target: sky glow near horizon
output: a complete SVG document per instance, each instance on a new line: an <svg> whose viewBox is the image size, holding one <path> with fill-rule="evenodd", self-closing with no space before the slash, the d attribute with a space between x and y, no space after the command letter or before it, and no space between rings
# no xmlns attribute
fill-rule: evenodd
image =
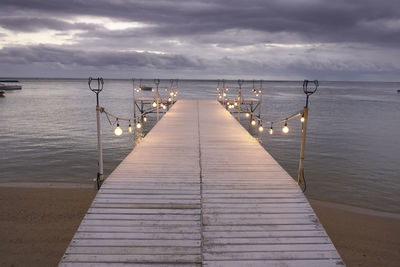
<svg viewBox="0 0 400 267"><path fill-rule="evenodd" d="M301 0L271 1L251 0L247 1L225 0L201 2L190 0L184 2L176 0L132 1L68 1L54 0L50 2L46 0L23 1L19 0L3 0L0 12L0 77L73 77L102 76L110 78L152 77L169 78L211 78L278 79L363 80L400 81L400 2L392 0L375 1L369 0L338 1L318 0Z"/></svg>

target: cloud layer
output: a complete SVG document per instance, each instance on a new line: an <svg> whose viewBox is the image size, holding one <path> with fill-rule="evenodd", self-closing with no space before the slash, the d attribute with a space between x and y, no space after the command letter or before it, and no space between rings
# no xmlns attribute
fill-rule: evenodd
<svg viewBox="0 0 400 267"><path fill-rule="evenodd" d="M248 77L255 78L290 79L313 78L337 80L345 79L356 80L396 80L400 67L400 1L376 1L366 0L344 1L304 0L282 0L268 1L262 0L240 1L233 0L203 1L156 0L152 1L86 1L34 0L30 1L12 0L3 0L0 12L0 65L2 69L0 76L32 76L42 69L44 77L47 69L51 69L52 75L81 75L85 77L87 72L99 71L107 75L124 77L127 72L145 76L149 73L164 77L174 74L183 78ZM29 73L26 65L36 65L35 73Z"/></svg>

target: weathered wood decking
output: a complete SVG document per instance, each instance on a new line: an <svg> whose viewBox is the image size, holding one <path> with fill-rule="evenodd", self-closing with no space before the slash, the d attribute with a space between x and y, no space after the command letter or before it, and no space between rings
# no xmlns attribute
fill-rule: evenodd
<svg viewBox="0 0 400 267"><path fill-rule="evenodd" d="M173 107L106 180L87 213L61 261L59 266L178 266L234 267L239 266L302 266L307 267L344 266L343 262L300 189L290 176L262 147L216 100L179 100Z"/></svg>

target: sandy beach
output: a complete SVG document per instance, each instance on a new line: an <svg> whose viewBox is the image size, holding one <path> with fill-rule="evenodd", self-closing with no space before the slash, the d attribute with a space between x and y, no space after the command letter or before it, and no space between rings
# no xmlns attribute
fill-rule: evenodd
<svg viewBox="0 0 400 267"><path fill-rule="evenodd" d="M89 186L74 185L46 184L26 185L24 187L8 184L8 187L0 186L0 199L1 203L0 218L0 266L56 266L61 258L80 222L95 195L95 191ZM400 261L400 217L396 215L355 208L348 206L314 200L310 200L313 207L347 266L377 266L396 267Z"/></svg>

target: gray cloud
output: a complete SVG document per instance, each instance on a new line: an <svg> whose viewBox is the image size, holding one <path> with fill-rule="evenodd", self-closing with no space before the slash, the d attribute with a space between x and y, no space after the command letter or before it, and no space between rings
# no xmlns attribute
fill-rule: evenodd
<svg viewBox="0 0 400 267"><path fill-rule="evenodd" d="M247 1L231 0L208 1L182 0L128 0L124 1L92 0L78 0L71 2L60 0L3 0L0 12L0 26L14 32L39 32L44 29L56 30L58 35L69 35L71 30L81 30L69 36L75 43L68 46L51 46L4 47L0 52L3 61L8 60L14 64L44 63L97 68L121 68L128 66L139 68L175 69L187 73L186 69L201 70L207 75L218 73L252 73L260 75L267 72L277 75L283 74L297 76L312 72L325 77L361 77L371 74L387 73L394 76L398 70L400 35L400 2L393 0L376 1L372 0L336 1L314 0L251 0ZM149 26L142 28L131 28L120 30L110 30L102 25L89 23L72 23L75 16L96 16L129 22L140 22ZM164 51L165 55L150 53L124 52L128 51ZM5 36L0 27L0 39ZM274 44L290 44L278 46Z"/></svg>
<svg viewBox="0 0 400 267"><path fill-rule="evenodd" d="M64 65L100 67L108 68L109 67L117 67L119 68L137 66L144 68L171 69L182 68L203 68L202 64L200 60L190 60L183 56L179 55L160 55L148 53L128 52L94 51L92 52L80 50L65 49L45 46L32 46L30 47L8 47L0 50L0 57L3 63L15 64L44 63L55 63L60 65Z"/></svg>

